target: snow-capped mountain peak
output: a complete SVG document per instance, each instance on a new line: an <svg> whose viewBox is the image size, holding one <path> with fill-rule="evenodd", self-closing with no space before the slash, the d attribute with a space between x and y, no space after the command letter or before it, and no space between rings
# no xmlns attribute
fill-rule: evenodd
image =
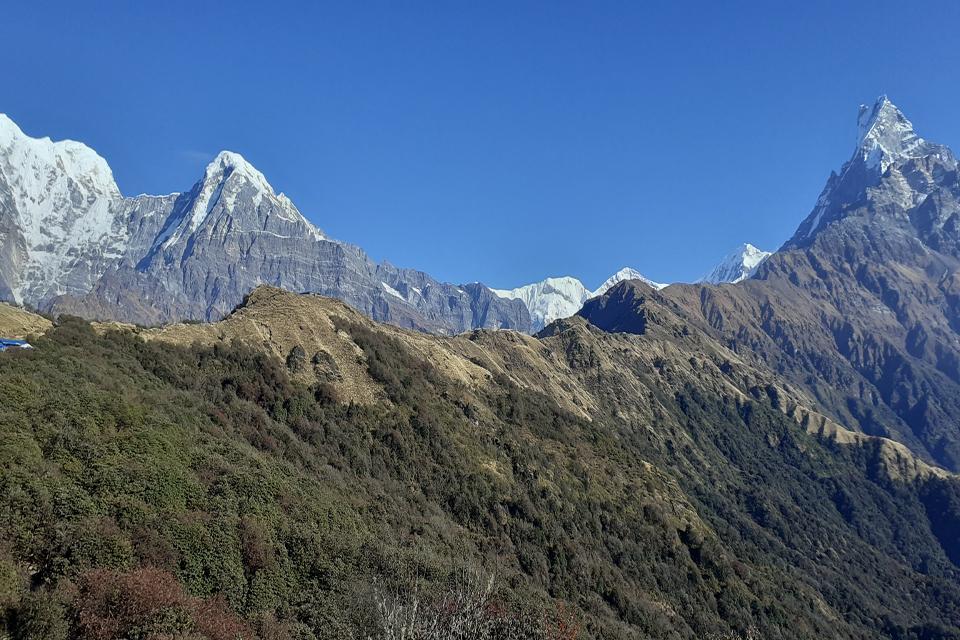
<svg viewBox="0 0 960 640"><path fill-rule="evenodd" d="M771 252L763 251L749 243L744 243L725 256L709 274L701 278L698 282L711 284L730 283L736 283L748 278L753 274L762 262L772 254Z"/></svg>
<svg viewBox="0 0 960 640"><path fill-rule="evenodd" d="M857 153L870 169L879 168L881 174L892 164L900 163L911 158L921 157L930 153L932 145L916 134L912 124L887 96L883 94L872 107L860 105L858 117L858 134Z"/></svg>
<svg viewBox="0 0 960 640"><path fill-rule="evenodd" d="M53 141L48 137L34 138L27 135L7 115L0 113L0 153L5 161L4 175L9 177L15 169L19 174L18 185L27 197L36 198L46 189L54 170L72 180L85 191L93 194L120 195L110 168L106 161L92 149L82 143L71 140Z"/></svg>
<svg viewBox="0 0 960 640"><path fill-rule="evenodd" d="M862 104L857 119L857 146L851 158L841 167L839 172L831 174L813 209L783 248L806 246L814 241L821 230L848 215L848 204L880 184L889 172L913 174L916 170L923 174L927 170L914 166L918 160L925 160L955 168L958 162L948 147L920 138L913 129L913 125L886 96L880 96L871 108ZM923 188L916 180L909 181L900 175L894 177L888 184L899 185L895 199L910 200L914 206L929 194L924 190L937 182L930 175L923 180L928 186Z"/></svg>
<svg viewBox="0 0 960 640"><path fill-rule="evenodd" d="M655 282L646 277L638 271L632 268L624 267L609 278L593 292L592 297L601 295L614 286L619 283L626 280L639 280L656 289L661 289L667 286L667 284Z"/></svg>
<svg viewBox="0 0 960 640"><path fill-rule="evenodd" d="M793 237L785 244L784 248L804 246L814 241L820 230L847 216L849 207L845 205L880 184L889 170L913 172L907 165L925 159L955 167L957 162L950 149L945 146L925 140L917 135L912 124L886 96L880 96L871 108L861 104L858 115L858 134L857 145L852 156L837 173L833 173L822 191L813 210L798 228ZM927 195L911 187L901 176L893 180L902 186L899 197L917 200L914 205ZM926 180L931 186L935 181Z"/></svg>
<svg viewBox="0 0 960 640"><path fill-rule="evenodd" d="M268 232L270 224L264 218L274 216L282 222L299 225L316 240L326 239L322 233L302 215L292 202L285 195L276 193L263 174L237 152L221 151L206 167L203 178L196 183L184 202L180 203L155 241L152 251L169 248L196 232L217 208L236 219L241 215L256 218L255 224L238 225L236 230Z"/></svg>
<svg viewBox="0 0 960 640"><path fill-rule="evenodd" d="M276 195L273 188L262 173L258 170L241 155L235 152L224 150L219 153L211 163L206 166L203 182L216 184L224 181L235 175L244 177L252 183L259 190L272 195Z"/></svg>

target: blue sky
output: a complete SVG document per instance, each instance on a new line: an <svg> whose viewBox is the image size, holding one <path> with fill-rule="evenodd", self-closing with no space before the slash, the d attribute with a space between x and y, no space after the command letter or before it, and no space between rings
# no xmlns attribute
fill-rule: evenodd
<svg viewBox="0 0 960 640"><path fill-rule="evenodd" d="M657 281L695 279L740 241L772 249L785 240L808 213L831 170L849 157L855 140L857 105L888 93L927 138L960 147L959 3L847 2L480 2L248 3L140 3L13 2L3 10L1 106L28 134L84 140L108 159L124 194L187 191L219 149L240 151L329 235L361 245L375 258L422 269L443 280L510 287L552 275L576 275L592 288L621 266L632 265Z"/></svg>

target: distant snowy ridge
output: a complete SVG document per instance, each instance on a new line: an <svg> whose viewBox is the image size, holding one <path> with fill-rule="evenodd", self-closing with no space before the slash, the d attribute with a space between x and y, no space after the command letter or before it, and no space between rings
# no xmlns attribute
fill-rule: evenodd
<svg viewBox="0 0 960 640"><path fill-rule="evenodd" d="M579 279L570 276L550 278L509 290L491 289L495 294L502 298L521 300L527 307L530 313L533 331L538 331L555 320L569 317L576 314L587 300L602 294L615 285L625 280L640 280L657 289L661 289L667 285L651 281L633 268L623 268L604 282L600 287L593 291L588 290Z"/></svg>
<svg viewBox="0 0 960 640"><path fill-rule="evenodd" d="M701 283L713 284L728 283L736 283L746 279L753 275L762 262L770 256L772 252L763 251L751 244L745 243L730 253L707 275L696 282Z"/></svg>
<svg viewBox="0 0 960 640"><path fill-rule="evenodd" d="M574 316L590 298L600 296L619 283L628 280L639 280L658 290L669 285L651 280L635 269L626 266L611 276L593 291L587 289L579 279L570 276L551 278L512 289L491 289L500 298L521 300L527 307L530 313L533 331L537 331L555 320ZM728 255L706 276L696 282L713 284L739 282L751 276L763 261L772 254L761 250L749 243L745 243Z"/></svg>
<svg viewBox="0 0 960 640"><path fill-rule="evenodd" d="M566 277L550 278L510 290L491 289L495 294L502 298L521 300L527 307L530 313L533 331L537 331L556 319L569 317L577 313L585 301L593 295L576 277Z"/></svg>
<svg viewBox="0 0 960 640"><path fill-rule="evenodd" d="M666 283L661 283L653 281L646 277L636 270L628 267L624 267L609 278L592 293L591 297L601 295L614 286L619 283L626 280L638 280L642 281L653 288L658 290L668 286Z"/></svg>

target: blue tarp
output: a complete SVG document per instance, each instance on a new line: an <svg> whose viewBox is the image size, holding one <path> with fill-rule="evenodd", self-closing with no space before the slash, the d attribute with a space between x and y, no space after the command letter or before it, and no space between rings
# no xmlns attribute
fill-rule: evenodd
<svg viewBox="0 0 960 640"><path fill-rule="evenodd" d="M0 338L0 352L9 348L33 348L26 340L7 338Z"/></svg>

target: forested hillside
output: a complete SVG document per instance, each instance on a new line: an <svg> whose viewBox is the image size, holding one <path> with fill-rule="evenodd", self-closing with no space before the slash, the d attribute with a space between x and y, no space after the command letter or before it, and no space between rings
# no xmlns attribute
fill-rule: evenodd
<svg viewBox="0 0 960 640"><path fill-rule="evenodd" d="M658 309L646 335L606 334L578 318L556 324L540 340L507 332L477 332L457 338L433 338L371 323L340 303L261 289L224 322L147 331L96 326L68 317L34 342L36 350L0 353L0 601L4 635L13 638L399 638L402 624L415 618L421 637L490 638L827 638L960 638L960 482L878 438L823 438L807 433L787 390L767 381L732 354Z"/></svg>

